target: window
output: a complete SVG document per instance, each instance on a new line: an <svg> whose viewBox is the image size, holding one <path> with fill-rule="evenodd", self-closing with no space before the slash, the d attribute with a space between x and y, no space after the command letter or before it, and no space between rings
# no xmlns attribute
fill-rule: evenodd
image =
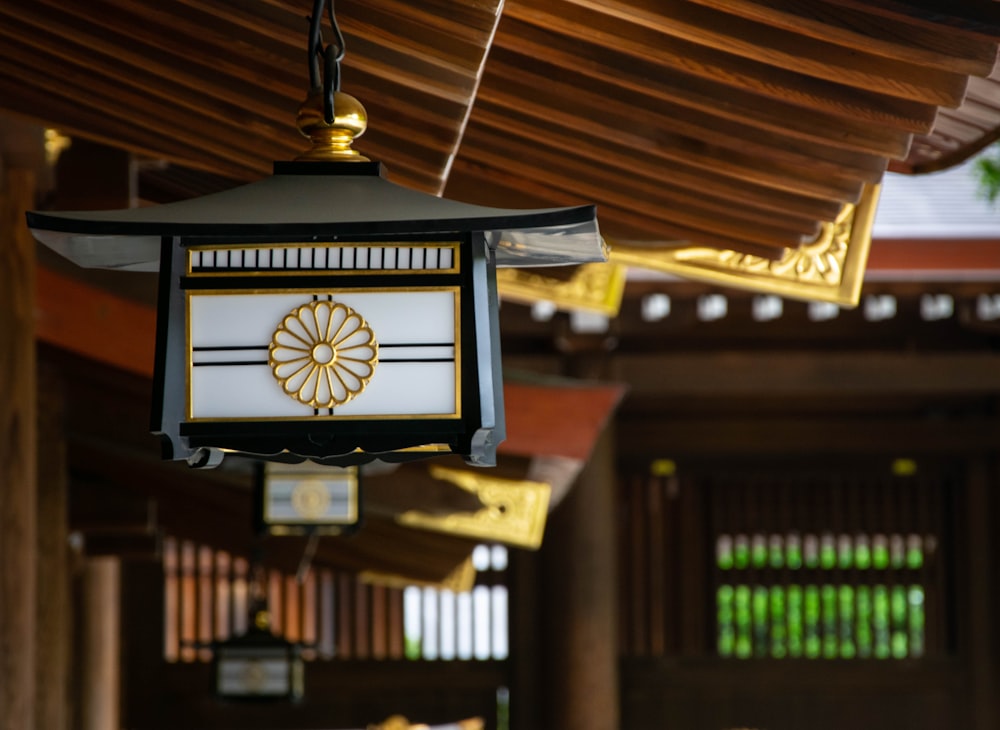
<svg viewBox="0 0 1000 730"><path fill-rule="evenodd" d="M404 611L406 654L409 659L450 660L502 660L508 657L508 593L504 578L507 565L507 549L501 545L478 545L472 554L473 566L477 572L477 584L471 592L457 594L450 591L433 588L408 587L404 592Z"/></svg>
<svg viewBox="0 0 1000 730"><path fill-rule="evenodd" d="M506 547L480 545L471 557L478 576L472 592L459 593L428 587L397 588L363 582L356 575L324 569L310 569L300 579L276 570L265 570L256 579L266 593L272 631L290 641L304 644L303 656L308 660L322 659L501 660L508 656ZM254 581L246 559L188 541L168 538L164 541L164 657L171 662L209 661L212 657L211 644L246 632L248 623L249 595Z"/></svg>
<svg viewBox="0 0 1000 730"><path fill-rule="evenodd" d="M918 580L925 553L924 539L921 535L809 534L719 535L716 539L716 567L722 582L716 588L717 653L723 657L902 659L923 656L925 643L925 588ZM934 539L927 539L933 553Z"/></svg>
<svg viewBox="0 0 1000 730"><path fill-rule="evenodd" d="M956 636L948 596L955 477L926 467L918 473L900 475L870 463L853 470L837 463L826 470L682 468L667 475L635 474L624 481L620 518L621 648L626 657L715 656L727 660L911 660L952 653Z"/></svg>
<svg viewBox="0 0 1000 730"><path fill-rule="evenodd" d="M950 485L944 478L882 476L877 473L861 475L813 474L796 477L728 477L706 483L712 528L715 652L722 658L909 660L944 651L947 640L944 621L942 539L946 533Z"/></svg>

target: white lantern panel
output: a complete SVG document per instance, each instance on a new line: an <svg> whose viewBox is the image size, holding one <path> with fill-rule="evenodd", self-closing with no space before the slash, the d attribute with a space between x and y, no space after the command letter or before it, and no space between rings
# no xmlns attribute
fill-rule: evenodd
<svg viewBox="0 0 1000 730"><path fill-rule="evenodd" d="M191 414L193 418L230 418L307 417L313 414L313 409L288 397L277 384L267 363L266 350L260 365L233 365L225 364L192 367L190 384L191 394Z"/></svg>
<svg viewBox="0 0 1000 730"><path fill-rule="evenodd" d="M268 475L266 487L265 521L281 523L350 522L357 520L357 494L354 488L353 476L341 480L322 478L313 474L304 477L299 474L284 475Z"/></svg>
<svg viewBox="0 0 1000 730"><path fill-rule="evenodd" d="M369 290L250 293L188 291L190 377L189 382L189 419L241 419L390 416L459 417L459 370L458 291L457 287L386 292ZM328 375L334 389L313 386ZM325 339L338 350L335 358ZM339 329L339 322L346 321L350 328ZM356 335L343 337L351 327ZM296 335L278 335L281 329ZM332 317L335 327L324 326Z"/></svg>
<svg viewBox="0 0 1000 730"><path fill-rule="evenodd" d="M458 415L455 369L453 362L431 363L384 363L380 362L369 386L361 396L335 409L335 413L342 416L355 415Z"/></svg>
<svg viewBox="0 0 1000 730"><path fill-rule="evenodd" d="M263 350L266 361L266 350L275 328L294 308L310 298L310 294L278 294L261 295L241 294L193 294L189 296L190 345L193 349L242 347Z"/></svg>
<svg viewBox="0 0 1000 730"><path fill-rule="evenodd" d="M219 694L227 696L282 696L290 693L290 666L288 658L264 658L233 657L219 659L217 670L217 690Z"/></svg>

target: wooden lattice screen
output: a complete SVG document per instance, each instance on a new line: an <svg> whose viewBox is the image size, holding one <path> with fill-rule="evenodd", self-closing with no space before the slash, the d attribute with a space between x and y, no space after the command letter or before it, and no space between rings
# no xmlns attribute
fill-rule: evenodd
<svg viewBox="0 0 1000 730"><path fill-rule="evenodd" d="M626 485L622 516L622 650L626 656L715 655L728 658L899 659L948 654L953 646L946 597L952 482L941 475L893 476L888 471L851 474L757 474L747 472L660 477L634 476Z"/></svg>

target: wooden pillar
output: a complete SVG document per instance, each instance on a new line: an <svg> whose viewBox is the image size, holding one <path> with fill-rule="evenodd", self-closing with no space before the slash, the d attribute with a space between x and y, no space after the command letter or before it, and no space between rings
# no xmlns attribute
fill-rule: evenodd
<svg viewBox="0 0 1000 730"><path fill-rule="evenodd" d="M998 544L993 519L992 495L996 487L997 461L981 458L970 460L967 481L965 513L966 527L963 544L966 551L963 562L967 565L965 574L967 618L962 624L968 628L960 639L968 649L971 674L970 730L984 730L996 728L997 709L996 684L998 677L998 664L994 653L996 645L995 614L995 567L992 557Z"/></svg>
<svg viewBox="0 0 1000 730"><path fill-rule="evenodd" d="M115 557L89 558L83 568L80 633L80 726L82 730L119 730L120 706L120 560Z"/></svg>
<svg viewBox="0 0 1000 730"><path fill-rule="evenodd" d="M34 659L36 519L36 415L34 317L35 247L24 223L24 213L34 205L35 177L29 170L10 169L0 178L0 730L29 730L34 727L35 667Z"/></svg>
<svg viewBox="0 0 1000 730"><path fill-rule="evenodd" d="M70 579L69 520L69 477L66 459L65 409L62 377L57 368L40 363L38 371L38 510L36 514L38 522L37 601L35 633L35 730L69 730L70 667L70 648L73 642Z"/></svg>
<svg viewBox="0 0 1000 730"><path fill-rule="evenodd" d="M37 515L37 595L35 656L36 660L36 695L35 720L36 730L69 730L70 663L73 638L71 600L70 555L68 535L68 475L65 437L63 381L56 367L40 364L38 372L38 406Z"/></svg>
<svg viewBox="0 0 1000 730"><path fill-rule="evenodd" d="M543 591L539 607L545 611L545 655L543 659L547 707L544 726L577 730L616 730L619 726L619 701L617 619L618 596L615 527L616 510L613 430L610 425L599 438L589 462L566 498L550 516L543 548Z"/></svg>

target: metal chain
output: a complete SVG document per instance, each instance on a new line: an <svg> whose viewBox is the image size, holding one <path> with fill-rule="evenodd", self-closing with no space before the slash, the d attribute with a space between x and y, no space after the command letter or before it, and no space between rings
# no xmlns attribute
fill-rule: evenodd
<svg viewBox="0 0 1000 730"><path fill-rule="evenodd" d="M334 13L333 0L327 6L328 15L334 35L334 41L324 47L321 29L323 10L327 0L314 0L313 13L309 18L310 23L308 57L310 77L310 87L312 91L322 90L325 120L329 125L334 120L334 95L340 88L340 64L345 54L345 43ZM324 59L322 76L320 66L320 56Z"/></svg>

